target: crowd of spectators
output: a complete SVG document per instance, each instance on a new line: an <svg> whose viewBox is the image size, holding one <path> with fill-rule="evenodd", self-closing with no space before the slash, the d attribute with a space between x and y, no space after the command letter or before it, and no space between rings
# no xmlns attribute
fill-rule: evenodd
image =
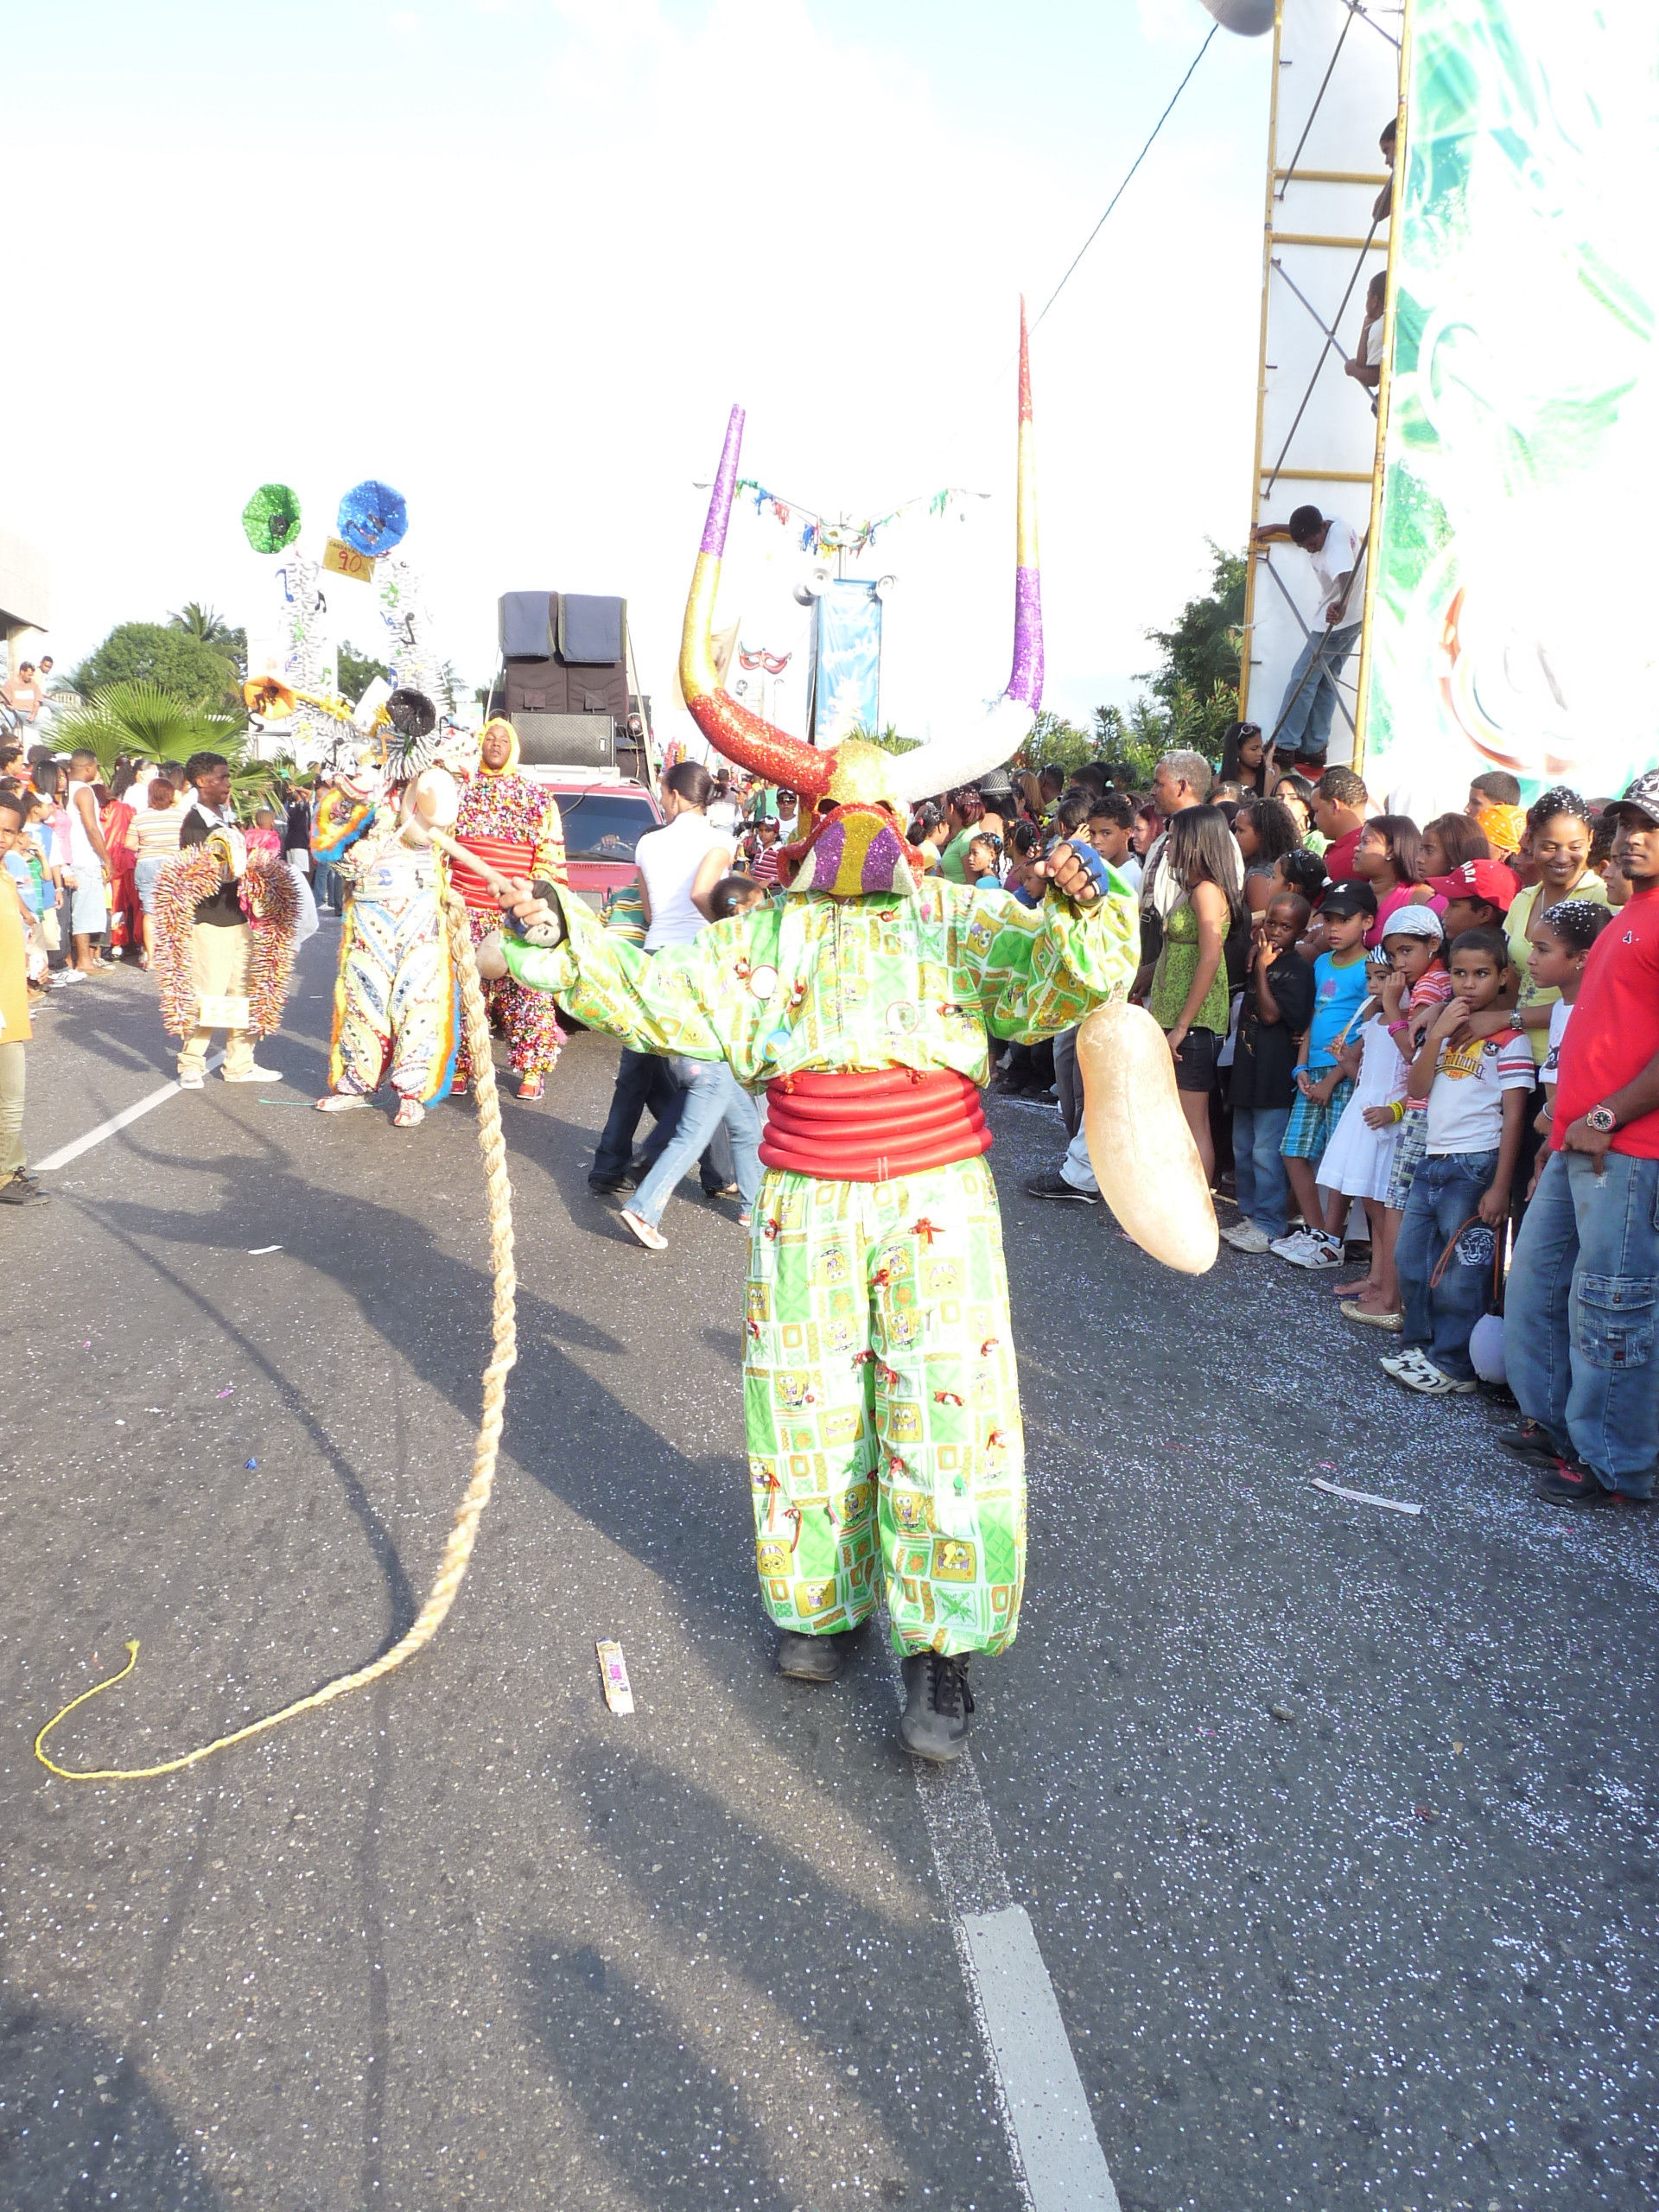
<svg viewBox="0 0 1659 2212"><path fill-rule="evenodd" d="M1258 729L1241 723L1228 732L1220 775L1196 753L1169 753L1141 793L1119 763L993 776L919 808L910 836L943 875L1035 903L1044 887L1033 868L1055 838L1086 836L1137 895L1143 957L1132 994L1166 1033L1182 1108L1238 1255L1328 1277L1346 1319L1385 1338L1382 1370L1420 1396L1462 1395L1506 1381L1522 1413L1501 1441L1535 1466L1540 1496L1577 1505L1650 1496L1659 1443L1659 1365L1651 1357L1659 1247L1659 772L1610 801L1555 786L1523 809L1518 781L1496 769L1474 778L1463 811L1419 823L1376 804L1361 776L1347 767L1280 772ZM1002 1052L995 1089L1056 1103L1069 1142L1063 1158L1027 1185L1034 1197L1085 1206L1100 1203L1083 1132L1074 1035Z"/></svg>

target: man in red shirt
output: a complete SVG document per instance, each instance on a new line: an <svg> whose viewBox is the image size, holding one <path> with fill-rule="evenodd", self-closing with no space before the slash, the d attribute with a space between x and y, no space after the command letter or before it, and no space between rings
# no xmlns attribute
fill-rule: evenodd
<svg viewBox="0 0 1659 2212"><path fill-rule="evenodd" d="M1365 826L1369 796L1361 777L1349 767L1326 768L1316 785L1312 809L1317 832L1328 841L1323 858L1330 882L1346 881L1354 876L1353 857Z"/></svg>
<svg viewBox="0 0 1659 2212"><path fill-rule="evenodd" d="M1618 824L1618 854L1633 893L1592 948L1560 1048L1548 1161L1523 1221L1511 1266L1503 1337L1509 1380L1526 1419L1502 1440L1541 1467L1535 1489L1548 1502L1579 1507L1652 1498L1659 1448L1659 1364L1654 1341L1659 1306L1659 771L1648 772L1605 813Z"/></svg>

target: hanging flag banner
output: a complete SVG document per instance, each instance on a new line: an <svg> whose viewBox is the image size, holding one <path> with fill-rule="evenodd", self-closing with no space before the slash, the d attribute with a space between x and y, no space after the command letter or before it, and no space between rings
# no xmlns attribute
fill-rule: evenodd
<svg viewBox="0 0 1659 2212"><path fill-rule="evenodd" d="M857 728L874 733L880 728L880 668L882 604L873 584L858 579L830 581L815 603L812 739L819 745L834 745Z"/></svg>
<svg viewBox="0 0 1659 2212"><path fill-rule="evenodd" d="M1496 766L1516 775L1529 800L1554 781L1605 798L1659 759L1659 683L1645 592L1612 545L1639 545L1659 420L1651 196L1630 190L1632 150L1659 143L1659 37L1651 8L1562 8L1557 0L1414 0L1405 165L1396 188L1392 365L1380 526L1375 532L1363 767L1370 791L1418 820L1462 804L1471 776Z"/></svg>

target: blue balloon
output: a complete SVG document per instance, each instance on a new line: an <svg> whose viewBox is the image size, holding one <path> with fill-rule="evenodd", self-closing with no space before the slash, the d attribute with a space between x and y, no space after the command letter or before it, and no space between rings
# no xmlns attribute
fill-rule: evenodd
<svg viewBox="0 0 1659 2212"><path fill-rule="evenodd" d="M409 524L404 496L378 480L367 480L353 487L340 500L337 520L338 533L357 551L371 558L390 550L402 541Z"/></svg>

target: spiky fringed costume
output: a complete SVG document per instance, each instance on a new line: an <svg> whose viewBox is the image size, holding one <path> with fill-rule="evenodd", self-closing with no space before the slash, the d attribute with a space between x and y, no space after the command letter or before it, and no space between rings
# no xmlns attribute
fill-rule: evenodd
<svg viewBox="0 0 1659 2212"><path fill-rule="evenodd" d="M1128 886L1090 852L1076 855L1093 888L1080 905L1052 888L1041 908L926 877L904 836L912 802L1005 762L1027 734L1041 696L1042 658L1028 371L1021 328L1015 650L1008 687L983 731L895 757L856 741L817 751L771 728L719 688L709 638L741 442L741 410L734 410L687 608L680 676L690 711L726 757L803 793L804 837L779 855L786 897L647 958L562 895L565 941L553 950L505 943L511 973L639 1050L728 1060L741 1083L768 1090L768 1115L747 1274L745 1355L746 1418L762 1601L773 1621L791 1635L821 1636L856 1625L883 1600L900 1654L1000 1652L1017 1632L1027 1535L1022 1430L998 1213L976 1090L988 1077L988 1037L1029 1040L1058 1033L1127 987L1139 961L1136 906Z"/></svg>
<svg viewBox="0 0 1659 2212"><path fill-rule="evenodd" d="M162 869L156 883L152 910L154 965L157 970L163 1024L168 1033L187 1038L195 1027L199 1001L193 937L197 904L220 890L227 860L223 842L212 841L181 851ZM301 911L297 889L285 863L249 855L241 872L242 901L251 927L252 950L249 979L249 1034L257 1039L274 1033L280 1026L295 956L295 933Z"/></svg>

